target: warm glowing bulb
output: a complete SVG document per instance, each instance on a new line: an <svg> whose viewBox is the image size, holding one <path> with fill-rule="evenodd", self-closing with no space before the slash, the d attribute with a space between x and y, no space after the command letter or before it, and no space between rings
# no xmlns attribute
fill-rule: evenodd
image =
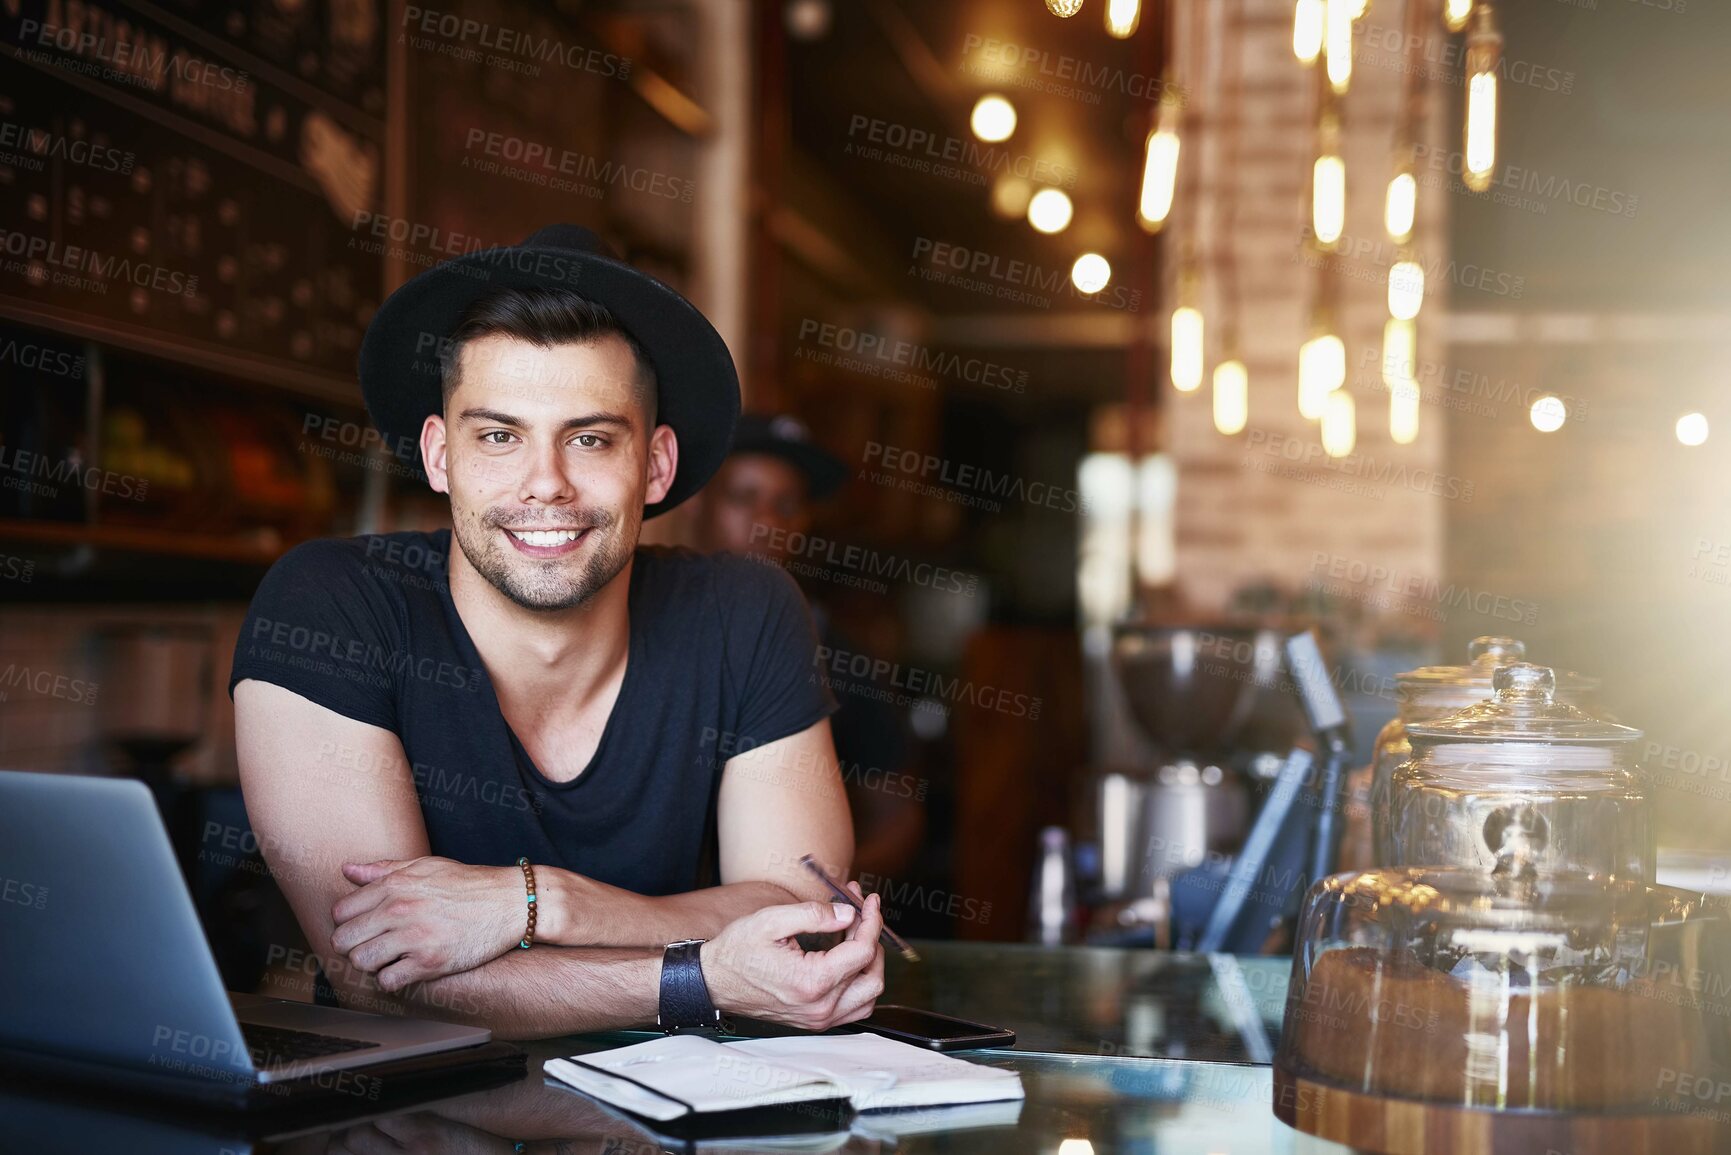
<svg viewBox="0 0 1731 1155"><path fill-rule="evenodd" d="M1059 189L1043 188L1034 194L1028 204L1028 220L1035 229L1046 234L1055 234L1064 230L1072 219L1073 207L1069 197Z"/></svg>
<svg viewBox="0 0 1731 1155"><path fill-rule="evenodd" d="M1405 381L1391 389L1390 398L1389 426L1391 441L1403 445L1412 444L1417 438L1419 430L1421 394L1417 382Z"/></svg>
<svg viewBox="0 0 1731 1155"><path fill-rule="evenodd" d="M1204 321L1202 313L1194 307L1180 306L1173 311L1171 319L1171 377L1173 385L1180 391L1192 392L1201 386L1204 368Z"/></svg>
<svg viewBox="0 0 1731 1155"><path fill-rule="evenodd" d="M1079 12L1084 0L1045 0L1047 8L1054 14L1062 18L1069 18Z"/></svg>
<svg viewBox="0 0 1731 1155"><path fill-rule="evenodd" d="M1352 37L1354 17L1353 0L1326 0L1324 53L1329 83L1336 94L1345 94L1350 84L1352 66Z"/></svg>
<svg viewBox="0 0 1731 1155"><path fill-rule="evenodd" d="M1416 383L1416 324L1410 319L1403 320L1391 318L1385 325L1382 350L1382 381L1392 392L1405 383Z"/></svg>
<svg viewBox="0 0 1731 1155"><path fill-rule="evenodd" d="M1108 284L1111 274L1110 263L1100 254L1088 252L1077 258L1073 265L1071 273L1072 282L1079 291L1085 294L1097 293Z"/></svg>
<svg viewBox="0 0 1731 1155"><path fill-rule="evenodd" d="M1464 121L1464 154L1462 179L1469 189L1480 193L1490 187L1496 160L1498 69L1501 57L1502 39L1496 28L1489 8L1479 7L1472 31L1468 34L1466 53L1466 109Z"/></svg>
<svg viewBox="0 0 1731 1155"><path fill-rule="evenodd" d="M1400 171L1392 178L1388 187L1385 203L1385 228L1390 238L1402 244L1410 238L1415 223L1417 186L1415 176L1409 171Z"/></svg>
<svg viewBox="0 0 1731 1155"><path fill-rule="evenodd" d="M1138 207L1138 219L1143 226L1151 231L1159 229L1171 211L1175 191L1180 149L1176 111L1163 106L1158 126L1147 138L1145 162Z"/></svg>
<svg viewBox="0 0 1731 1155"><path fill-rule="evenodd" d="M1313 65L1321 51L1324 37L1326 2L1322 0L1297 0L1295 7L1292 44L1295 56L1306 66Z"/></svg>
<svg viewBox="0 0 1731 1155"><path fill-rule="evenodd" d="M1349 455L1355 446L1356 436L1356 421L1355 404L1350 393L1344 390L1330 392L1325 400L1321 421L1320 435L1323 448L1330 457L1339 458Z"/></svg>
<svg viewBox="0 0 1731 1155"><path fill-rule="evenodd" d="M1708 419L1700 412L1691 412L1680 417L1676 423L1675 429L1676 437L1681 444L1692 447L1701 445L1707 440L1709 432Z"/></svg>
<svg viewBox="0 0 1731 1155"><path fill-rule="evenodd" d="M1338 155L1324 154L1315 161L1313 179L1313 231L1318 241L1325 246L1333 246L1340 238L1344 228L1346 175L1344 162Z"/></svg>
<svg viewBox="0 0 1731 1155"><path fill-rule="evenodd" d="M1014 219L1025 214L1032 195L1032 185L1026 179L1010 175L1004 175L994 184L991 194L991 206L995 214L1005 219Z"/></svg>
<svg viewBox="0 0 1731 1155"><path fill-rule="evenodd" d="M1215 427L1223 435L1235 435L1246 427L1248 419L1248 380L1247 369L1242 361L1234 359L1218 364L1213 375L1213 416Z"/></svg>
<svg viewBox="0 0 1731 1155"><path fill-rule="evenodd" d="M1322 416L1327 397L1344 383L1346 372L1346 357L1344 343L1335 334L1326 334L1309 340L1301 347L1299 369L1299 407L1301 416L1314 421Z"/></svg>
<svg viewBox="0 0 1731 1155"><path fill-rule="evenodd" d="M1419 314L1423 301L1425 277L1423 267L1415 260L1403 259L1395 263L1389 270L1387 295L1389 312L1395 319L1411 321Z"/></svg>
<svg viewBox="0 0 1731 1155"><path fill-rule="evenodd" d="M1090 1140L1083 1138L1066 1138L1061 1141L1058 1151L1058 1155L1093 1155L1094 1150Z"/></svg>
<svg viewBox="0 0 1731 1155"><path fill-rule="evenodd" d="M1140 0L1107 0L1105 15L1105 24L1107 33L1114 38L1125 39L1133 35L1139 23L1140 9Z"/></svg>
<svg viewBox="0 0 1731 1155"><path fill-rule="evenodd" d="M982 141L993 143L1004 141L1012 135L1017 125L1017 116L1014 106L1004 97L993 93L980 97L973 108L970 123L973 132Z"/></svg>
<svg viewBox="0 0 1731 1155"><path fill-rule="evenodd" d="M1472 13L1473 7L1473 0L1445 0L1443 14L1445 24L1450 32L1459 32L1464 28Z"/></svg>
<svg viewBox="0 0 1731 1155"><path fill-rule="evenodd" d="M1554 395L1543 395L1534 402L1530 410L1530 420L1535 429L1547 433L1560 429L1565 422L1567 413L1564 403Z"/></svg>
<svg viewBox="0 0 1731 1155"><path fill-rule="evenodd" d="M1347 5L1351 19L1356 20L1362 17L1368 9L1369 0L1347 0Z"/></svg>

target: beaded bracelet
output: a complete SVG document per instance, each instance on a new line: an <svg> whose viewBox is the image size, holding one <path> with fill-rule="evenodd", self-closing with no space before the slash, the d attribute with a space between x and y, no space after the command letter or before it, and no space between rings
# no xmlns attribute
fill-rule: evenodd
<svg viewBox="0 0 1731 1155"><path fill-rule="evenodd" d="M533 867L526 857L520 857L518 863L524 874L526 890L527 914L527 925L525 934L517 946L521 949L528 949L533 944L537 919L537 901L535 877Z"/></svg>

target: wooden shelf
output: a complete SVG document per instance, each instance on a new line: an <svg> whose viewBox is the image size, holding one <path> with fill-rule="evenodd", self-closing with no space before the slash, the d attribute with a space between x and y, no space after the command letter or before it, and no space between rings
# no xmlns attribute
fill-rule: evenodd
<svg viewBox="0 0 1731 1155"><path fill-rule="evenodd" d="M198 534L157 528L99 525L17 519L0 519L0 541L86 546L246 564L269 565L282 555L291 544L267 545L241 538Z"/></svg>

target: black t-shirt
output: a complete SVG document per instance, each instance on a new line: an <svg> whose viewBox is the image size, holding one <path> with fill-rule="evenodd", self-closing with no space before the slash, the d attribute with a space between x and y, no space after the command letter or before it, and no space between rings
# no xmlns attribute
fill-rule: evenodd
<svg viewBox="0 0 1731 1155"><path fill-rule="evenodd" d="M449 530L312 541L295 548L272 567L256 594L237 643L229 691L244 678L274 683L339 714L396 733L409 761L433 854L477 865L508 865L521 855L645 895L680 893L713 880L715 806L723 765L738 752L800 732L827 716L836 705L813 664L817 645L809 613L793 580L778 569L742 557L647 547L637 550L631 577L629 658L619 694L591 763L573 782L559 783L542 776L501 713L491 679L453 603L446 578ZM356 750L311 748L298 752L308 773L355 778L402 773L401 767L369 766Z"/></svg>

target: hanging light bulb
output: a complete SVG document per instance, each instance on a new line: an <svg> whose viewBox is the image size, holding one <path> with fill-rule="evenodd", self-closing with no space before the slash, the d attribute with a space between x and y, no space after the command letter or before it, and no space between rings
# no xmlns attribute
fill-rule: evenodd
<svg viewBox="0 0 1731 1155"><path fill-rule="evenodd" d="M1061 190L1049 187L1038 190L1028 202L1027 215L1030 224L1039 232L1050 235L1063 231L1070 223L1073 213L1073 206L1069 197Z"/></svg>
<svg viewBox="0 0 1731 1155"><path fill-rule="evenodd" d="M1085 294L1094 294L1103 289L1110 282L1111 268L1107 259L1097 253L1087 252L1078 257L1073 265L1071 275L1072 281L1077 290Z"/></svg>
<svg viewBox="0 0 1731 1155"><path fill-rule="evenodd" d="M1410 319L1391 318L1385 325L1382 350L1382 381L1392 392L1400 385L1410 382L1416 384L1416 324Z"/></svg>
<svg viewBox="0 0 1731 1155"><path fill-rule="evenodd" d="M1397 243L1406 243L1410 238L1415 224L1417 188L1416 179L1408 166L1403 165L1390 180L1385 201L1385 229L1390 238Z"/></svg>
<svg viewBox="0 0 1731 1155"><path fill-rule="evenodd" d="M1481 192L1490 187L1496 159L1498 69L1501 59L1502 39L1489 6L1481 3L1474 10L1473 29L1468 33L1466 49L1466 109L1464 127L1463 181L1472 191Z"/></svg>
<svg viewBox="0 0 1731 1155"><path fill-rule="evenodd" d="M1326 7L1326 0L1297 0L1295 5L1292 43L1294 54L1300 62L1307 66L1313 65L1321 52L1324 38Z"/></svg>
<svg viewBox="0 0 1731 1155"><path fill-rule="evenodd" d="M1201 386L1204 368L1204 320L1201 311L1191 305L1181 305L1173 311L1171 318L1171 379L1175 388L1182 392L1193 392Z"/></svg>
<svg viewBox="0 0 1731 1155"><path fill-rule="evenodd" d="M997 143L1007 139L1014 133L1017 123L1017 113L1010 101L998 94L986 94L977 101L972 111L970 125L973 132L980 140L990 143Z"/></svg>
<svg viewBox="0 0 1731 1155"><path fill-rule="evenodd" d="M1567 414L1566 407L1560 398L1548 394L1536 399L1530 409L1529 416L1531 424L1540 432L1549 433L1560 429L1565 422Z"/></svg>
<svg viewBox="0 0 1731 1155"><path fill-rule="evenodd" d="M1325 153L1315 160L1313 179L1313 231L1318 243L1331 248L1339 241L1344 228L1345 206L1345 167L1341 156Z"/></svg>
<svg viewBox="0 0 1731 1155"><path fill-rule="evenodd" d="M1352 68L1352 32L1355 15L1353 0L1325 0L1325 35L1323 49L1330 86L1337 95L1347 93L1350 84Z"/></svg>
<svg viewBox="0 0 1731 1155"><path fill-rule="evenodd" d="M1140 0L1107 0L1105 12L1105 24L1108 35L1118 39L1126 39L1133 35L1139 23L1140 9Z"/></svg>
<svg viewBox="0 0 1731 1155"><path fill-rule="evenodd" d="M1389 312L1396 319L1410 321L1418 316L1423 302L1425 277L1423 266L1407 255L1392 265L1389 271L1387 294Z"/></svg>
<svg viewBox="0 0 1731 1155"><path fill-rule="evenodd" d="M1692 412L1684 415L1677 420L1675 427L1675 435L1683 446L1694 447L1705 443L1709 434L1709 425L1704 413Z"/></svg>
<svg viewBox="0 0 1731 1155"><path fill-rule="evenodd" d="M1322 417L1327 397L1345 383L1346 359L1344 344L1338 336L1330 332L1325 332L1308 341L1301 347L1299 359L1299 409L1302 416L1310 421Z"/></svg>
<svg viewBox="0 0 1731 1155"><path fill-rule="evenodd" d="M1361 18L1368 9L1369 0L1345 0L1349 13L1349 18L1355 21Z"/></svg>
<svg viewBox="0 0 1731 1155"><path fill-rule="evenodd" d="M1158 231L1171 211L1175 192L1180 149L1179 116L1176 101L1169 98L1162 101L1156 126L1147 139L1145 163L1138 206L1138 221L1148 232Z"/></svg>
<svg viewBox="0 0 1731 1155"><path fill-rule="evenodd" d="M1050 12L1061 18L1070 18L1079 12L1083 4L1083 0L1044 0Z"/></svg>
<svg viewBox="0 0 1731 1155"><path fill-rule="evenodd" d="M1234 435L1243 431L1248 421L1248 380L1247 369L1241 360L1234 358L1218 364L1213 375L1213 418L1216 429L1223 435Z"/></svg>
<svg viewBox="0 0 1731 1155"><path fill-rule="evenodd" d="M1465 27L1472 13L1474 5L1472 0L1444 0L1443 16L1447 29L1451 32L1459 32Z"/></svg>
<svg viewBox="0 0 1731 1155"><path fill-rule="evenodd" d="M1419 432L1420 410L1420 391L1416 382L1407 381L1400 384L1390 391L1389 427L1391 440L1396 444L1407 445L1416 441Z"/></svg>
<svg viewBox="0 0 1731 1155"><path fill-rule="evenodd" d="M1321 419L1321 440L1324 450L1330 457L1337 458L1348 456L1354 449L1356 438L1356 422L1355 403L1349 391L1339 390L1327 394Z"/></svg>

